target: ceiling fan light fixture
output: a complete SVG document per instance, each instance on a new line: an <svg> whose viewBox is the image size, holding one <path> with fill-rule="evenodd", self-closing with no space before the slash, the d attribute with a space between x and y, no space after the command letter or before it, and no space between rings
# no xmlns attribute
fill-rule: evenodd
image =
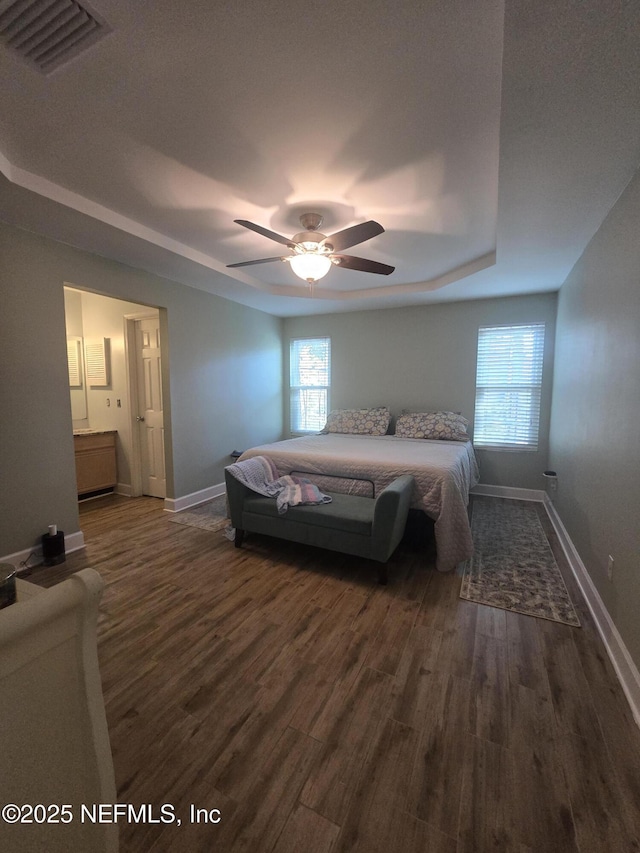
<svg viewBox="0 0 640 853"><path fill-rule="evenodd" d="M327 274L332 265L331 260L327 254L318 253L313 251L309 252L297 253L287 259L289 262L294 273L300 278L310 283L317 281Z"/></svg>
<svg viewBox="0 0 640 853"><path fill-rule="evenodd" d="M293 270L294 274L308 283L313 293L313 284L327 274L332 265L338 265L344 269L384 275L389 275L394 272L395 267L373 260L342 254L343 250L368 240L384 232L384 228L373 220L359 223L327 236L316 229L322 224L322 215L315 213L306 213L299 217L302 226L305 230L296 234L290 239L250 221L237 219L233 221L244 227L285 246L292 251L293 255L265 258L228 264L229 268L250 266L278 261L288 262Z"/></svg>

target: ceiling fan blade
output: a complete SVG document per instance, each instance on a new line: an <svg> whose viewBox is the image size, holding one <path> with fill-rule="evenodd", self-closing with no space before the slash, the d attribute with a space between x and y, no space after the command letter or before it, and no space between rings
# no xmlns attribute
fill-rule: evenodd
<svg viewBox="0 0 640 853"><path fill-rule="evenodd" d="M286 258L279 256L277 257L273 257L254 260L225 265L229 268L234 268L252 265L267 263L277 261L284 261Z"/></svg>
<svg viewBox="0 0 640 853"><path fill-rule="evenodd" d="M338 255L332 254L330 258L338 260L337 265L342 268L384 275L388 275L394 272L395 267L382 263L371 260L348 255Z"/></svg>
<svg viewBox="0 0 640 853"><path fill-rule="evenodd" d="M279 243L287 246L290 248L294 248L296 244L289 239L252 222L244 220L234 220L234 222L243 226Z"/></svg>
<svg viewBox="0 0 640 853"><path fill-rule="evenodd" d="M370 239L384 232L385 229L378 223L370 219L369 221L352 226L327 237L325 243L330 244L334 251L340 251Z"/></svg>

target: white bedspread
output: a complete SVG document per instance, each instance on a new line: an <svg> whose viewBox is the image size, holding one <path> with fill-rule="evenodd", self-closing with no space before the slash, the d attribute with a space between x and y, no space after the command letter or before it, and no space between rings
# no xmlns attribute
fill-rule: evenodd
<svg viewBox="0 0 640 853"><path fill-rule="evenodd" d="M413 474L416 483L411 507L420 509L435 521L438 571L448 571L473 554L473 545L467 510L469 489L478 482L478 467L471 442L441 441L399 438L395 436L360 436L336 434L307 436L255 447L242 454L241 460L262 454L272 459L280 475L294 473L329 475L338 479L314 481L329 491L348 493L359 489L353 481L371 480L377 494L398 476L407 473Z"/></svg>

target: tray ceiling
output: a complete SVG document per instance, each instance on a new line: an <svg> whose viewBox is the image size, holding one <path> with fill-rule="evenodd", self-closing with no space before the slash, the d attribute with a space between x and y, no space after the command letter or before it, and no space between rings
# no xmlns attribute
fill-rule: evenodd
<svg viewBox="0 0 640 853"><path fill-rule="evenodd" d="M119 0L94 0L89 12L103 23L103 38L44 75L8 47L0 48L0 115L0 218L280 316L557 290L638 166L640 129L638 44L640 12L635 4L537 2L526 4L481 0L345 3L334 0L304 8L290 0L269 6L255 0L226 7L208 2L132 4ZM334 268L311 292L284 263L229 270L226 264L279 254L273 242L232 222L244 218L289 237L299 230L299 214L320 211L325 234L373 218L387 230L353 253L397 267L389 278ZM18 4L0 0L0 39L4 12Z"/></svg>

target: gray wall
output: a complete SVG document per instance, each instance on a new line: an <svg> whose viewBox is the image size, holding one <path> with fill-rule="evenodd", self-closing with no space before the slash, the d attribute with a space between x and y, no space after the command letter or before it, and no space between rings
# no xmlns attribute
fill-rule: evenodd
<svg viewBox="0 0 640 853"><path fill-rule="evenodd" d="M640 172L619 200L562 287L559 295L555 371L550 438L550 464L558 473L557 511L636 665L640 667L640 441ZM608 554L615 558L613 582L605 577Z"/></svg>
<svg viewBox="0 0 640 853"><path fill-rule="evenodd" d="M535 452L477 451L482 483L537 489L545 488L541 472L547 468L548 439L555 327L556 298L554 294L471 301L406 308L284 319L285 367L288 371L288 341L295 337L328 335L332 342L332 365L331 408L353 408L386 405L398 416L404 407L418 411L448 410L459 411L473 423L478 328L483 325L546 322L545 356L539 450ZM288 429L288 412L285 412L285 429Z"/></svg>
<svg viewBox="0 0 640 853"><path fill-rule="evenodd" d="M221 482L230 450L279 439L282 434L282 379L281 320L220 298L104 259L0 223L0 383L2 407L0 442L2 490L0 513L0 557L32 547L51 522L69 534L79 529L67 367L63 284L67 284L129 301L161 308L164 340L168 341L166 359L170 397L169 434L168 497L180 497Z"/></svg>

